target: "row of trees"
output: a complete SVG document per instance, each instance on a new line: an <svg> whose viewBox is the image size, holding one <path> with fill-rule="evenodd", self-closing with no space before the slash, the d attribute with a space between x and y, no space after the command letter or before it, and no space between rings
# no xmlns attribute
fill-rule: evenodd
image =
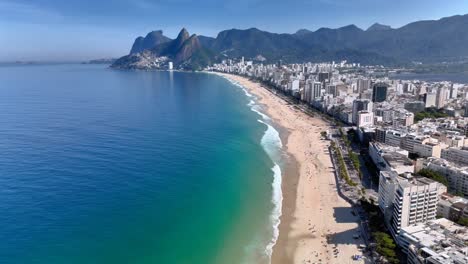
<svg viewBox="0 0 468 264"><path fill-rule="evenodd" d="M365 210L369 217L369 226L372 236L375 241L376 245L376 251L382 256L390 263L394 264L398 264L400 262L398 258L398 250L395 242L390 234L386 230L385 224L382 220L384 216L377 205L371 200L361 199L361 207Z"/></svg>
<svg viewBox="0 0 468 264"><path fill-rule="evenodd" d="M351 146L351 142L348 137L349 136L345 134L341 128L339 130L342 138L347 148L348 153L351 161L352 161L353 165L357 171L360 179L362 179L362 173L360 169L360 165L359 156L353 152ZM350 133L352 138L355 138L355 134L354 130L350 130Z"/></svg>
<svg viewBox="0 0 468 264"><path fill-rule="evenodd" d="M338 161L339 173L340 178L344 179L347 184L351 186L357 186L357 184L351 180L346 170L346 166L340 150L339 149L336 145L334 141L332 141L331 144L332 149L333 149L337 156Z"/></svg>

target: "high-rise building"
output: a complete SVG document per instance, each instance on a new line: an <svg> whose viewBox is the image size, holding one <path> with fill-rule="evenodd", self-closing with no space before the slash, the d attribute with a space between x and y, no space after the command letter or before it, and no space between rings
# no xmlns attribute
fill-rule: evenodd
<svg viewBox="0 0 468 264"><path fill-rule="evenodd" d="M332 95L334 96L332 97L336 97L337 95L337 86L335 85L330 84L326 86L326 93Z"/></svg>
<svg viewBox="0 0 468 264"><path fill-rule="evenodd" d="M316 100L316 99L321 97L322 83L318 82L314 82L313 84L312 82L312 100Z"/></svg>
<svg viewBox="0 0 468 264"><path fill-rule="evenodd" d="M329 81L331 77L331 73L327 72L320 72L318 75L318 81L323 83L324 82Z"/></svg>
<svg viewBox="0 0 468 264"><path fill-rule="evenodd" d="M298 79L296 79L292 81L291 84L291 88L290 88L292 92L298 92L300 87L299 88L300 82Z"/></svg>
<svg viewBox="0 0 468 264"><path fill-rule="evenodd" d="M459 193L468 199L468 167L458 165L452 162L446 160L433 157L430 157L424 160L420 159L418 162L421 160L421 167L437 172L447 179L449 189L453 192Z"/></svg>
<svg viewBox="0 0 468 264"><path fill-rule="evenodd" d="M352 120L354 124L357 124L358 120L358 113L361 111L365 111L372 112L373 110L373 104L370 100L364 99L356 99L353 103L353 116Z"/></svg>
<svg viewBox="0 0 468 264"><path fill-rule="evenodd" d="M387 99L387 95L388 85L385 83L378 83L373 85L372 100L374 102L383 102Z"/></svg>
<svg viewBox="0 0 468 264"><path fill-rule="evenodd" d="M386 223L396 240L402 228L416 225L420 223L424 223L430 220L436 219L437 205L440 195L448 190L444 185L430 179L422 177L402 177L393 172L389 172L380 174L379 189L379 206L385 216Z"/></svg>
<svg viewBox="0 0 468 264"><path fill-rule="evenodd" d="M304 95L303 100L306 102L310 103L312 100L312 93L313 83L308 81L305 86L304 89Z"/></svg>
<svg viewBox="0 0 468 264"><path fill-rule="evenodd" d="M371 80L367 79L358 79L357 82L357 93L361 93L369 89L371 85Z"/></svg>
<svg viewBox="0 0 468 264"><path fill-rule="evenodd" d="M431 107L435 107L436 105L436 101L437 95L434 93L426 93L424 96L425 107L427 108Z"/></svg>
<svg viewBox="0 0 468 264"><path fill-rule="evenodd" d="M359 111L358 115L357 126L359 127L372 126L374 123L374 117L373 112L365 111Z"/></svg>
<svg viewBox="0 0 468 264"><path fill-rule="evenodd" d="M449 91L446 87L441 87L437 90L436 99L436 106L438 109L442 108L446 105L448 97Z"/></svg>

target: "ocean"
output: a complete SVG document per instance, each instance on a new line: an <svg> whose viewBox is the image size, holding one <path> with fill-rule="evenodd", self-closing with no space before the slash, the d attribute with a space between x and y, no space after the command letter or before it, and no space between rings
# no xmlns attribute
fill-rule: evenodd
<svg viewBox="0 0 468 264"><path fill-rule="evenodd" d="M78 264L129 263L136 264L159 263L268 263L278 232L279 217L281 213L281 140L270 119L265 115L253 96L240 86L214 74L158 71L122 71L109 69L106 65L63 64L59 65L9 65L0 67L0 252L0 264Z"/></svg>

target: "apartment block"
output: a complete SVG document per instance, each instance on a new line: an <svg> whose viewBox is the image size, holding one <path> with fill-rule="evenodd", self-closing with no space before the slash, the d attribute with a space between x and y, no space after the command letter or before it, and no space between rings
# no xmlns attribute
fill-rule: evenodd
<svg viewBox="0 0 468 264"><path fill-rule="evenodd" d="M412 226L432 220L436 218L437 207L439 196L447 190L445 186L428 178L420 177L402 177L395 173L384 173L380 175L379 196L379 206L384 214L386 223L395 239L399 236L400 231L403 227Z"/></svg>

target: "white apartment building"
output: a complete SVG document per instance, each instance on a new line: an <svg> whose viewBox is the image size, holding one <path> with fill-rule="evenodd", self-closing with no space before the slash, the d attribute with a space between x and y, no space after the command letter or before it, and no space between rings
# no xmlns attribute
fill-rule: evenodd
<svg viewBox="0 0 468 264"><path fill-rule="evenodd" d="M465 136L457 135L445 135L445 137L442 137L441 141L449 147L453 147L460 148L464 147L465 143Z"/></svg>
<svg viewBox="0 0 468 264"><path fill-rule="evenodd" d="M399 147L395 147L383 144L376 142L371 142L369 145L369 155L376 166L380 171L394 171L398 174L409 173L414 173L414 165L412 161L408 157L408 151L400 149Z"/></svg>
<svg viewBox="0 0 468 264"><path fill-rule="evenodd" d="M459 193L465 197L468 197L468 167L461 167L454 164L444 159L434 158L429 158L421 162L423 167L437 172L441 174L447 178L449 185L449 189L453 192Z"/></svg>
<svg viewBox="0 0 468 264"><path fill-rule="evenodd" d="M414 146L416 145L420 145L424 142L430 137L426 135L411 134L407 134L406 136L402 138L401 143L401 148L406 150L410 152L410 153L414 153Z"/></svg>
<svg viewBox="0 0 468 264"><path fill-rule="evenodd" d="M397 177L393 182L397 182L395 189L394 199L391 220L389 224L390 230L395 239L397 238L402 228L415 225L420 223L424 223L428 221L436 218L437 206L438 201L441 194L447 191L446 187L443 185L430 179L422 177L408 178ZM385 190L388 186L384 186Z"/></svg>
<svg viewBox="0 0 468 264"><path fill-rule="evenodd" d="M441 157L442 146L441 148L441 146L436 140L430 139L424 141L420 144L415 144L413 147L413 153L417 154L420 157L437 157L437 158Z"/></svg>
<svg viewBox="0 0 468 264"><path fill-rule="evenodd" d="M431 107L435 107L436 105L436 101L437 95L434 93L426 93L425 96L425 107L427 108Z"/></svg>
<svg viewBox="0 0 468 264"><path fill-rule="evenodd" d="M392 146L398 147L402 146L401 145L402 138L406 136L407 135L403 132L395 130L387 130L385 137L385 144Z"/></svg>
<svg viewBox="0 0 468 264"><path fill-rule="evenodd" d="M358 113L357 126L360 127L373 126L374 122L374 116L372 112L366 111L361 111Z"/></svg>
<svg viewBox="0 0 468 264"><path fill-rule="evenodd" d="M441 151L441 155L440 157L451 162L461 165L466 166L468 166L468 149L463 148L459 148L451 147Z"/></svg>
<svg viewBox="0 0 468 264"><path fill-rule="evenodd" d="M448 95L449 90L445 87L441 87L437 90L436 99L436 107L440 109L441 108L442 108L446 105L448 97L447 95Z"/></svg>
<svg viewBox="0 0 468 264"><path fill-rule="evenodd" d="M394 171L380 171L379 181L378 204L381 210L384 214L386 223L390 223L392 213L396 187L398 184L398 174Z"/></svg>
<svg viewBox="0 0 468 264"><path fill-rule="evenodd" d="M312 101L313 101L321 97L322 95L322 83L318 82L314 82L313 84L312 82Z"/></svg>
<svg viewBox="0 0 468 264"><path fill-rule="evenodd" d="M358 120L358 115L360 111L365 111L372 112L373 110L373 105L372 101L365 99L355 99L353 103L353 123L356 124L357 124Z"/></svg>
<svg viewBox="0 0 468 264"><path fill-rule="evenodd" d="M299 90L300 81L297 79L293 80L292 81L290 84L289 90L293 91L294 92L298 92Z"/></svg>

